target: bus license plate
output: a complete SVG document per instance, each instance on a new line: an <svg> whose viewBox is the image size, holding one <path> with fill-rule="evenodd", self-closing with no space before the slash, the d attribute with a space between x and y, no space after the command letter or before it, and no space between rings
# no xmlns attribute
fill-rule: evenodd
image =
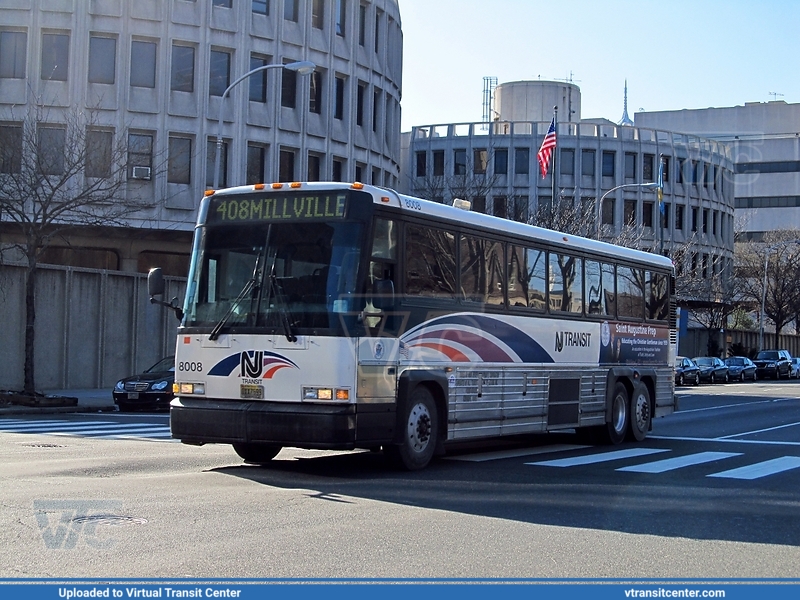
<svg viewBox="0 0 800 600"><path fill-rule="evenodd" d="M264 399L264 386L254 385L240 384L240 397L243 399L259 400Z"/></svg>

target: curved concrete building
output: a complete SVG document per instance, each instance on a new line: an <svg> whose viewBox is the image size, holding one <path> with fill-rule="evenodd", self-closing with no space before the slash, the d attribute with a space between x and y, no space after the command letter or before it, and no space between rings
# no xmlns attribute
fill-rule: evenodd
<svg viewBox="0 0 800 600"><path fill-rule="evenodd" d="M80 232L55 243L45 260L78 266L145 271L152 265L150 253L159 252L162 266L170 255L177 257L174 274L182 274L200 197L213 182L218 120L222 114L221 185L300 180L356 180L392 187L399 185L402 36L398 0L7 0L0 9L0 129L0 137L20 127L22 115L35 105L47 106L48 122L56 127L70 110L91 111L95 117L93 125L123 137L128 147L128 175L122 193L141 202L142 207L128 228ZM318 69L307 77L285 69L268 69L249 76L222 98L227 87L252 69L269 64L285 64L297 61L313 61Z"/></svg>

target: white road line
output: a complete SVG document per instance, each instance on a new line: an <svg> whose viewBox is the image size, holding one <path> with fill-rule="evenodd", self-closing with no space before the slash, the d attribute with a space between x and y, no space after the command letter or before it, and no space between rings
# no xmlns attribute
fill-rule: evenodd
<svg viewBox="0 0 800 600"><path fill-rule="evenodd" d="M133 425L121 427L93 429L74 431L57 431L49 432L47 434L63 436L89 436L102 437L106 436L130 434L142 432L165 432L164 426L149 426L141 425L139 426Z"/></svg>
<svg viewBox="0 0 800 600"><path fill-rule="evenodd" d="M648 439L655 439L669 441L709 442L741 444L767 445L788 446L800 446L800 442L757 440L725 439L726 438L706 438L675 436L658 436L648 435Z"/></svg>
<svg viewBox="0 0 800 600"><path fill-rule="evenodd" d="M745 480L753 480L800 467L800 457L796 456L786 456L782 457L726 471L707 475L707 477L736 479Z"/></svg>
<svg viewBox="0 0 800 600"><path fill-rule="evenodd" d="M796 422L794 423L786 424L778 426L756 430L724 436L715 439L722 440L745 436L752 435L759 433L776 430L788 427L800 426L800 422Z"/></svg>
<svg viewBox="0 0 800 600"><path fill-rule="evenodd" d="M12 420L0 420L0 428L4 429L8 427L20 428L37 427L45 425L54 425L74 423L74 421L60 420L34 420L36 421L18 419ZM97 423L114 423L111 421L94 421ZM81 421L81 423L85 423L85 421Z"/></svg>
<svg viewBox="0 0 800 600"><path fill-rule="evenodd" d="M790 400L795 398L781 398L782 399L759 400L761 401L748 402L733 404L708 407L693 409L680 410L674 413L676 415L692 413L726 409L752 405L765 404Z"/></svg>
<svg viewBox="0 0 800 600"><path fill-rule="evenodd" d="M661 473L685 467L702 464L740 455L742 453L718 452L700 452L700 453L656 461L639 465L635 465L616 469L616 471L644 473Z"/></svg>
<svg viewBox="0 0 800 600"><path fill-rule="evenodd" d="M77 429L87 427L114 427L118 425L116 422L108 422L108 421L92 423L84 422L68 422L62 421L57 423L43 424L32 424L12 426L4 426L0 427L3 431L20 432L32 432L41 431L45 432L70 429Z"/></svg>
<svg viewBox="0 0 800 600"><path fill-rule="evenodd" d="M473 462L482 462L542 454L552 453L587 448L592 446L559 444L545 447L498 451L494 451L446 457L449 460Z"/></svg>
<svg viewBox="0 0 800 600"><path fill-rule="evenodd" d="M632 448L628 449L562 459L530 463L524 463L527 465L559 467L567 467L585 465L624 459L671 451L667 449Z"/></svg>
<svg viewBox="0 0 800 600"><path fill-rule="evenodd" d="M10 429L6 431L21 433L40 433L75 432L81 432L93 430L99 430L122 429L148 427L165 427L165 425L141 423L116 423L112 422L92 423L83 422L66 425L52 425L33 427L22 427Z"/></svg>

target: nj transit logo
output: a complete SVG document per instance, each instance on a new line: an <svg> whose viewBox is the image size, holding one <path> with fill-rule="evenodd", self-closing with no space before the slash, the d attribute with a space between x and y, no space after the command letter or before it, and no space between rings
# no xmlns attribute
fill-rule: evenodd
<svg viewBox="0 0 800 600"><path fill-rule="evenodd" d="M272 352L260 350L252 350L231 355L214 365L210 371L209 376L229 377L238 369L238 377L252 379L272 379L277 372L285 368L299 368L294 362L281 355Z"/></svg>

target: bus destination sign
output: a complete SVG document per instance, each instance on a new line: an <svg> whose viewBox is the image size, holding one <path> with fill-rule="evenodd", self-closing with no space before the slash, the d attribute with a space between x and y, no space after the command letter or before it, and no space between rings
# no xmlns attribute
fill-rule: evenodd
<svg viewBox="0 0 800 600"><path fill-rule="evenodd" d="M344 218L347 206L347 193L338 193L283 195L266 195L239 197L221 196L212 198L208 214L208 223L235 223L258 222L326 220Z"/></svg>

